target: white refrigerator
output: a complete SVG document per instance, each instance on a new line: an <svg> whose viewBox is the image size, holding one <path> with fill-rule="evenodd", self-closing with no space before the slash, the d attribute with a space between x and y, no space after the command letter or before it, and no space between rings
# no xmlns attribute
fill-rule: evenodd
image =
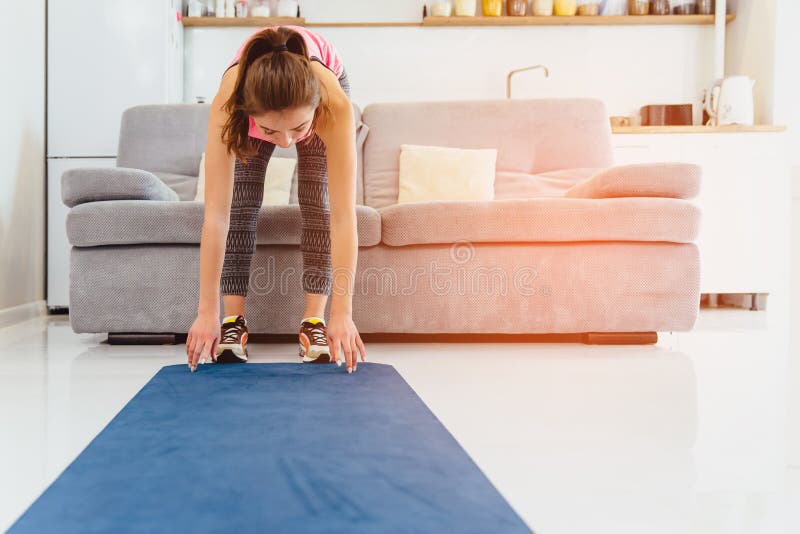
<svg viewBox="0 0 800 534"><path fill-rule="evenodd" d="M47 304L51 312L65 311L69 304L69 243L66 236L65 221L68 208L62 204L60 183L62 172L75 167L114 167L116 161L121 113L130 106L181 102L183 93L183 36L181 0L47 0L47 205Z"/></svg>

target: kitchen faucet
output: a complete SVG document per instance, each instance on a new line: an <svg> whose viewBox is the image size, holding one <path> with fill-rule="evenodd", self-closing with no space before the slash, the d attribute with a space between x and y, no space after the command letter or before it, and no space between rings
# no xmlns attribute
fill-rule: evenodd
<svg viewBox="0 0 800 534"><path fill-rule="evenodd" d="M509 100L511 97L511 79L513 75L519 72L540 68L544 70L545 77L549 77L549 72L546 66L542 65L534 65L536 66L531 66L517 69L510 71L507 76L506 91L506 95Z"/></svg>

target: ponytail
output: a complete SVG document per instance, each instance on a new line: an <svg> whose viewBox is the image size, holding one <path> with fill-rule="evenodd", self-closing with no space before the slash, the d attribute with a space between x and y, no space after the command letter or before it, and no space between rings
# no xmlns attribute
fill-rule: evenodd
<svg viewBox="0 0 800 534"><path fill-rule="evenodd" d="M277 27L262 30L249 39L240 56L238 73L233 92L223 108L229 116L222 130L222 140L228 151L245 163L257 152L254 140L249 137L249 117L272 111L279 111L305 106L316 108L311 128L315 127L321 114L329 114L330 109L320 97L321 85L312 72L304 38L292 28Z"/></svg>

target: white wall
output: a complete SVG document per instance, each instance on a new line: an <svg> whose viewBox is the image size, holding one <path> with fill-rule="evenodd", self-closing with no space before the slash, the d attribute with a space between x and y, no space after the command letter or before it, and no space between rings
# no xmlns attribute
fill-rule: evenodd
<svg viewBox="0 0 800 534"><path fill-rule="evenodd" d="M541 72L522 73L514 78L513 97L518 98L575 96L603 98L611 114L628 115L637 113L640 106L651 103L693 103L699 100L700 91L712 81L714 48L713 26L578 26L456 27L449 28L417 27L342 28L316 27L310 28L332 42L344 60L351 81L353 100L362 107L377 101L505 98L505 78L508 70L542 63L550 69L550 79L544 79ZM185 33L185 101L192 102L196 96L214 97L220 77L238 47L255 28L186 28ZM322 0L304 0L301 12L308 22L327 21L421 21L421 3L417 0L395 0L392 4L380 2L380 9L368 7L379 3L355 0L333 3Z"/></svg>
<svg viewBox="0 0 800 534"><path fill-rule="evenodd" d="M728 0L731 12L736 14L736 18L726 26L726 44L725 75L747 74L756 81L754 88L754 119L757 124L773 124L775 77L776 15L776 0L760 0L756 2L749 0Z"/></svg>
<svg viewBox="0 0 800 534"><path fill-rule="evenodd" d="M0 45L3 61L1 66L3 82L0 86L0 100L4 109L0 136L0 310L44 300L45 230L45 180L44 176L45 112L45 0L30 0L9 5L0 19Z"/></svg>

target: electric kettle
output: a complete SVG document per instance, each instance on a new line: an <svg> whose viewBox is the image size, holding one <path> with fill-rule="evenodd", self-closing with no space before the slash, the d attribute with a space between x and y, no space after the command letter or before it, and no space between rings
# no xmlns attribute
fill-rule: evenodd
<svg viewBox="0 0 800 534"><path fill-rule="evenodd" d="M743 125L753 125L754 117L754 109L753 88L755 81L745 75L735 75L716 80L705 92L704 107L710 118L706 124L713 126L736 124Z"/></svg>

